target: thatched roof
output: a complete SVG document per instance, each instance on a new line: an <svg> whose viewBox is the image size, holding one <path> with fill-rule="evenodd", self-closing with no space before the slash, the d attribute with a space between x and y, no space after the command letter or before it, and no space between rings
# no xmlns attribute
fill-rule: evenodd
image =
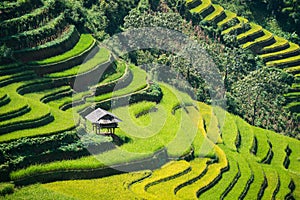
<svg viewBox="0 0 300 200"><path fill-rule="evenodd" d="M85 118L91 122L91 123L104 124L117 123L122 121L122 120L118 118L118 117L111 113L107 111L100 108L98 108L86 116Z"/></svg>

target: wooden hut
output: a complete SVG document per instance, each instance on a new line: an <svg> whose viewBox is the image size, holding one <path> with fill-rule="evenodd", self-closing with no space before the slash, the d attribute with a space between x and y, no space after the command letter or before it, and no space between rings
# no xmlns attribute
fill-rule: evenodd
<svg viewBox="0 0 300 200"><path fill-rule="evenodd" d="M101 134L101 128L102 129L106 129L107 131L108 132L103 132L102 134L114 134L115 132L115 128L118 128L118 123L123 121L113 114L107 111L100 108L98 108L86 116L85 119L92 123L93 127L93 131L97 132L95 133L97 134Z"/></svg>

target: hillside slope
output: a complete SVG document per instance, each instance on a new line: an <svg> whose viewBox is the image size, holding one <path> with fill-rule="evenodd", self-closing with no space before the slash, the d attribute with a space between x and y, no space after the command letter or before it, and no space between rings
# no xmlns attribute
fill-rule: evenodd
<svg viewBox="0 0 300 200"><path fill-rule="evenodd" d="M242 17L236 15L236 14L224 9L222 6L212 3L211 0L187 0L186 3L190 13L203 23L219 28L221 31L221 35L234 35L238 44L244 49L250 49L255 54L261 57L267 67L273 67L282 69L289 73L293 74L295 77L295 82L292 86L289 93L285 95L288 101L287 106L291 111L297 113L300 117L300 103L299 105L300 98L299 94L300 60L300 48L297 44L290 42L283 38L277 36L260 26Z"/></svg>
<svg viewBox="0 0 300 200"><path fill-rule="evenodd" d="M63 199L73 198L78 199L90 199L98 197L113 199L143 198L150 199L195 199L199 198L210 199L231 199L236 197L251 199L272 199L299 198L300 174L299 168L300 160L299 141L279 135L273 132L250 126L240 118L227 113L224 126L221 131L222 142L215 144L211 143L214 156L205 158L196 156L205 144L204 140L209 141L209 137L204 130L203 124L199 127L200 140L194 139L192 145L196 159L185 161L176 159L159 169L151 171L143 171L123 174L99 179L55 182L41 185L26 187L7 197L9 199L20 197L26 193L32 193L31 197L37 200L36 191L47 191L45 198L50 199L53 192L57 194ZM180 113L194 122L195 116L200 115L199 123L208 124L208 120L215 120L218 124L218 119L213 116L211 107L197 102L199 111L192 106L178 110L176 116ZM28 177L47 172L50 177L50 171L56 172L55 168L50 168L50 164L26 168L15 173L13 177ZM143 147L141 150L138 139L133 139L133 143L119 147L129 152L133 149L143 152L147 150L151 151L153 143L151 139L144 139L142 143ZM75 169L80 170L70 161L66 170ZM173 94L167 92L169 86L163 86L166 97ZM112 152L107 152L105 156L117 155ZM150 112L144 117L154 117ZM156 135L156 141L162 135ZM84 163L84 157L78 160ZM171 154L170 147L167 153ZM60 167L59 172L65 169Z"/></svg>
<svg viewBox="0 0 300 200"><path fill-rule="evenodd" d="M145 71L120 59L114 60L113 53L98 44L91 34L81 32L65 18L64 7L57 1L26 0L8 2L5 8L0 7L1 42L11 48L17 61L0 65L0 181L15 183L14 193L4 196L9 184L0 183L0 199L199 199L231 199L235 198L258 199L300 199L300 141L280 135L274 132L251 126L240 118L224 111L193 100L188 95L165 83L153 83ZM128 101L128 105L119 105L112 111L123 120L115 135L108 137L96 135L88 125L85 131L84 116L97 107L109 109L113 102ZM274 52L271 48L283 51L293 44L279 44L282 39L273 41L271 34L255 24L251 24L252 28L237 36L246 49L264 43L263 55ZM214 21L221 26L227 26L227 21L238 19L240 23L248 21L238 17L217 5L213 5L208 1L199 2L193 1L190 6L193 12L206 12L204 19L209 22ZM88 79L91 74L101 74L98 81L92 80L80 88L74 88L75 78ZM232 27L224 28L224 34L242 26L238 23Z"/></svg>

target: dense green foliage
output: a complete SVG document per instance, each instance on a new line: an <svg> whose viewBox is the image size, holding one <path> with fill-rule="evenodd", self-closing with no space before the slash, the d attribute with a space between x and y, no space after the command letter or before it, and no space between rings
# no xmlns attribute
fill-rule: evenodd
<svg viewBox="0 0 300 200"><path fill-rule="evenodd" d="M73 1L66 1L67 8L66 12L68 17L72 20L72 22L76 24L80 27L84 26L87 29L94 33L94 36L98 39L103 40L109 34L111 35L120 31L120 28L123 23L123 19L132 8L137 4L138 0L131 0L99 1L92 0L86 1L81 1L75 0Z"/></svg>
<svg viewBox="0 0 300 200"><path fill-rule="evenodd" d="M5 45L2 45L0 48L0 63L1 63L7 62L8 59L10 61L12 57L12 50Z"/></svg>
<svg viewBox="0 0 300 200"><path fill-rule="evenodd" d="M298 2L277 0L233 1L222 0L214 3L209 0L85 0L9 0L0 3L0 75L0 183L0 199L183 199L296 199L300 198L299 141L273 132L285 134L299 139L299 95L299 81L292 76L299 77L300 47L296 44L274 35L283 36L295 42L299 41L295 27L299 23ZM117 33L139 27L161 27L170 29L182 34L192 41L186 48L189 55L197 54L201 61L190 60L177 53L183 43L177 36L171 50L152 49L138 50L122 56L114 55L119 51L108 49L97 42ZM84 116L99 107L110 111L122 120L114 133L109 135L102 126L100 134L95 134L95 130ZM137 31L133 35L126 34L120 44L135 48L138 40L145 44L149 41ZM165 44L171 41L171 37L163 39L155 36L149 44ZM213 97L220 97L219 102L222 107L226 95L228 113L214 104ZM225 88L211 86L206 81L208 76L213 83L224 82ZM132 171L148 170L139 172L122 174L114 167ZM83 80L84 88L73 87L79 79ZM211 77L215 69L220 71L221 77ZM94 82L90 75L104 74ZM47 184L19 187L39 182ZM15 64L13 59L25 62ZM282 17L286 18L286 24L282 24ZM298 119L289 111L295 111ZM97 178L93 180L75 180ZM197 51L197 44L202 51Z"/></svg>
<svg viewBox="0 0 300 200"><path fill-rule="evenodd" d="M250 72L262 67L261 61L250 53L246 52L239 48L233 47L229 48L218 42L218 38L208 39L207 33L198 26L191 26L176 13L170 11L166 12L159 10L156 12L148 12L149 7L143 10L139 6L135 9L133 9L125 19L124 27L127 29L141 27L158 26L180 31L189 35L193 35L217 65L223 77L228 96L228 109L233 112L243 117L251 123L258 126L295 136L299 130L297 126L297 121L284 106L285 102L283 95L288 87L292 84L292 77L276 82L281 87L272 86L268 86L269 80L273 80L268 70L262 75L269 78L262 84L268 88L261 89L266 93L264 103L258 108L262 114L254 113L256 119L246 117L247 113L251 112L252 104L245 103L245 97L239 93L242 91L236 89L237 85L246 90L256 84L254 79L246 80ZM198 69L205 69L205 66L194 65L189 63L182 58L169 52L153 50L142 50L129 54L130 59L138 65L153 63L145 67L147 71L152 74L154 70L164 74L164 66L169 66L173 69L180 72L183 78L190 83L198 100L210 103L210 96L209 92L211 89L205 82L202 77L203 71L200 72ZM269 101L271 95L275 95L274 92L268 89L274 87L279 99L277 103ZM178 81L177 79L168 79L168 83L175 85ZM270 115L274 116L274 120L268 122L264 122ZM269 105L275 103L275 108ZM247 83L251 86L244 87ZM247 93L253 96L255 93ZM202 64L207 65L204 61ZM282 125L278 126L279 122ZM260 121L254 123L256 120ZM207 30L206 25L204 28ZM159 63L159 65L154 64Z"/></svg>
<svg viewBox="0 0 300 200"><path fill-rule="evenodd" d="M0 196L4 196L10 194L14 192L14 185L9 183L0 183Z"/></svg>
<svg viewBox="0 0 300 200"><path fill-rule="evenodd" d="M233 84L232 93L235 99L238 106L236 107L243 107L243 109L238 109L236 113L242 116L253 125L258 126L265 127L269 127L278 132L286 132L287 134L291 134L299 132L299 128L297 124L293 124L298 120L292 118L288 111L284 107L285 103L285 99L283 95L294 80L292 76L281 71L276 69L269 68L267 69L263 69L257 70L247 75L244 79Z"/></svg>

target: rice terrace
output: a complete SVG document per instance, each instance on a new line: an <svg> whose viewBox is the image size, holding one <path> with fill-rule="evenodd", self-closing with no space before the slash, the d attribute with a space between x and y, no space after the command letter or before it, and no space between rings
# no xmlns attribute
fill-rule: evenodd
<svg viewBox="0 0 300 200"><path fill-rule="evenodd" d="M213 199L300 199L300 15L300 2L296 0L257 0L251 1L235 0L9 0L1 0L0 5L0 199L51 199L64 200L87 199L99 200L120 199Z"/></svg>

